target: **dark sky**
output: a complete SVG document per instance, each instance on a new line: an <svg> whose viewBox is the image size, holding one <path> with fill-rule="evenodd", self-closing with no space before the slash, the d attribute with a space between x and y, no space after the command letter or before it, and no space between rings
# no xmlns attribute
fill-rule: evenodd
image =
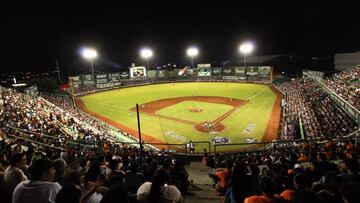
<svg viewBox="0 0 360 203"><path fill-rule="evenodd" d="M181 64L187 63L185 51L188 46L195 45L200 49L200 54L196 61L202 63L220 63L227 60L235 60L241 57L237 50L239 43L245 40L251 40L255 42L256 48L254 55L260 55L286 53L294 53L304 55L330 55L337 52L349 52L360 50L360 12L354 1L326 1L319 3L315 1L269 1L246 4L241 1L220 1L216 0L200 1L175 1L171 0L146 3L142 1L133 1L129 4L122 1L115 3L81 1L8 1L1 6L0 50L1 54L0 66L2 71L15 70L45 70L52 69L57 58L61 67L70 70L87 66L88 62L81 58L78 52L82 46L91 46L97 49L100 55L95 62L97 67L123 67L124 69L133 62L140 64L145 62L139 56L139 49L144 46L152 47L155 57L150 61L153 65L173 62Z"/></svg>

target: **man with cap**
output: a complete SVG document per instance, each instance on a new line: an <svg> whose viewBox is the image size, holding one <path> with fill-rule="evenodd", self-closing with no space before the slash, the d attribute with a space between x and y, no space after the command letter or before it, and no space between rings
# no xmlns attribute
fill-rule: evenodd
<svg viewBox="0 0 360 203"><path fill-rule="evenodd" d="M55 203L56 196L61 188L60 184L56 182L52 182L54 179L56 170L55 169L53 163L46 158L42 158L33 162L29 170L30 176L30 180L24 181L18 184L15 189L13 195L13 203L20 203L25 202L30 203L34 202L39 203Z"/></svg>

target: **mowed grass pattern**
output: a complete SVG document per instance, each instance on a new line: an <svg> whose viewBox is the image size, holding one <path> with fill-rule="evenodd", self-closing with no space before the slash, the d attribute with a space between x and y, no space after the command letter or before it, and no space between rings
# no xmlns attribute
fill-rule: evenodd
<svg viewBox="0 0 360 203"><path fill-rule="evenodd" d="M182 143L187 142L191 139L193 141L208 141L212 138L217 137L228 137L232 143L247 142L246 138L254 138L260 142L263 136L272 111L276 96L268 86L259 84L237 83L209 82L189 82L187 83L173 83L161 84L127 88L86 95L81 98L89 110L97 113L116 122L121 123L135 130L137 129L136 113L128 111L132 108L136 106L136 103L140 104L161 99L189 96L209 96L228 97L245 100L249 100L249 102L234 112L221 122L226 126L225 130L219 133L215 134L202 133L195 130L191 125L185 124L170 120L160 118L145 114L141 114L141 127L142 133L153 136L159 140L170 143ZM180 112L173 111L165 113L172 116L179 115L179 117L195 117L193 112L182 111ZM212 105L214 109L219 108L219 104L207 103L205 108L210 109ZM198 120L203 120L197 113ZM227 149L239 148L235 146ZM178 136L172 136L168 134L175 134ZM195 107L198 101L193 103Z"/></svg>
<svg viewBox="0 0 360 203"><path fill-rule="evenodd" d="M177 104L168 107L157 111L156 114L158 114L181 119L198 123L208 121L213 121L219 117L232 109L233 107L229 105L220 104L204 102L194 101L184 101ZM191 112L190 109L201 109L201 112Z"/></svg>

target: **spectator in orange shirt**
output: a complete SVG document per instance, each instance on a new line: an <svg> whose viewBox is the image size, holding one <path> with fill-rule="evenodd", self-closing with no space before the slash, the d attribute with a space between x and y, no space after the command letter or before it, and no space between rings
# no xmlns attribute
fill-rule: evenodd
<svg viewBox="0 0 360 203"><path fill-rule="evenodd" d="M226 163L226 168L223 170L216 171L214 174L209 174L214 180L216 183L216 191L219 196L223 196L225 194L227 185L231 176L232 166L233 168L233 163L231 160L227 160Z"/></svg>
<svg viewBox="0 0 360 203"><path fill-rule="evenodd" d="M301 154L298 160L300 162L307 162L308 161L308 157L304 154L306 153L301 153Z"/></svg>

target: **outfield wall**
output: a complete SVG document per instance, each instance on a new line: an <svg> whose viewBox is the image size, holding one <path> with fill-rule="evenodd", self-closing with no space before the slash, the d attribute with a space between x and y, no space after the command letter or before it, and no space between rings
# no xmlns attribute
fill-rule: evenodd
<svg viewBox="0 0 360 203"><path fill-rule="evenodd" d="M134 85L152 83L150 84L159 83L175 82L214 81L239 82L251 83L253 82L257 83L270 84L272 79L272 67L268 66L250 66L248 67L210 67L206 68L188 69L186 66L184 69L164 70L147 70L146 77L135 77L127 72L91 75L81 75L69 77L69 84L73 95L77 95L85 92L89 92L95 90L119 88L124 86L127 87Z"/></svg>

